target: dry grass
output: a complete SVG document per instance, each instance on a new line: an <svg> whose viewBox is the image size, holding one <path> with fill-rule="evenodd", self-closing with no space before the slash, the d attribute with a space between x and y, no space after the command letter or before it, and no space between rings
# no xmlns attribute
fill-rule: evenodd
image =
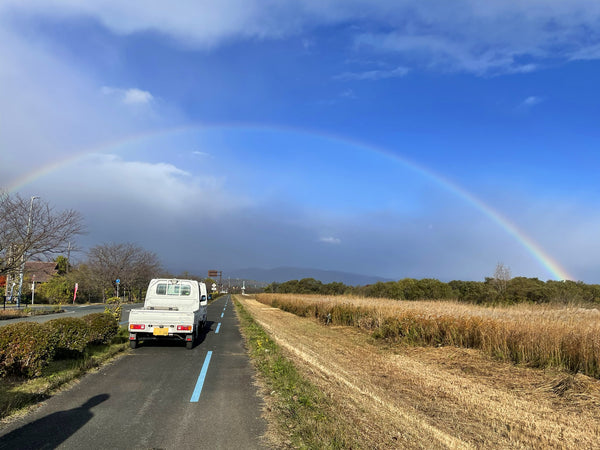
<svg viewBox="0 0 600 450"><path fill-rule="evenodd" d="M306 317L314 317L323 322L330 320L332 324L353 326L371 331L374 337L421 346L452 346L477 349L500 360L526 364L533 367L555 367L590 376L600 379L600 312L596 309L550 305L525 305L491 308L446 301L403 301L379 299L271 294L261 294L256 297L258 301Z"/></svg>
<svg viewBox="0 0 600 450"><path fill-rule="evenodd" d="M252 315L294 362L304 376L323 391L347 428L360 435L363 448L597 448L600 436L600 418L597 413L600 402L600 382L580 374L574 375L554 370L540 370L499 362L475 350L453 347L425 347L385 345L356 328L333 326L325 327L313 320L307 320L249 299L238 298ZM454 312L465 315L471 307L463 310L460 305L428 303L438 314L449 315ZM500 310L480 310L479 318L509 317ZM372 303L357 299L343 299L352 306ZM414 313L419 312L418 304L405 305ZM557 317L554 311L546 311L540 316ZM560 322L570 322L558 314ZM327 301L309 296L308 300ZM382 321L387 317L379 309Z"/></svg>
<svg viewBox="0 0 600 450"><path fill-rule="evenodd" d="M18 318L27 317L34 315L44 315L58 313L65 311L58 305L54 305L53 307L38 307L32 308L29 306L24 306L18 309L16 308L0 309L0 326L3 324L1 320L5 320Z"/></svg>
<svg viewBox="0 0 600 450"><path fill-rule="evenodd" d="M5 320L9 319L25 317L29 315L30 310L20 309L1 309L0 312L0 320Z"/></svg>

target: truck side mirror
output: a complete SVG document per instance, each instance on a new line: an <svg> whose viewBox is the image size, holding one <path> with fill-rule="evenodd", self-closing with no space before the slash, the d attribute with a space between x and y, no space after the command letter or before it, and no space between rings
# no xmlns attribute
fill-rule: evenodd
<svg viewBox="0 0 600 450"><path fill-rule="evenodd" d="M206 295L202 295L201 297L201 301L206 301L207 297L206 299Z"/></svg>

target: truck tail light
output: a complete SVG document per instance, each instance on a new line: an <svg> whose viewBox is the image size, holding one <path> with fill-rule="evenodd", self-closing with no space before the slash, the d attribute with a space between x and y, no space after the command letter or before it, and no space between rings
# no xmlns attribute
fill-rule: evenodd
<svg viewBox="0 0 600 450"><path fill-rule="evenodd" d="M178 325L177 328L178 331L190 331L192 330L192 326L190 325Z"/></svg>
<svg viewBox="0 0 600 450"><path fill-rule="evenodd" d="M145 325L143 324L130 324L129 329L132 330L143 330L145 329Z"/></svg>

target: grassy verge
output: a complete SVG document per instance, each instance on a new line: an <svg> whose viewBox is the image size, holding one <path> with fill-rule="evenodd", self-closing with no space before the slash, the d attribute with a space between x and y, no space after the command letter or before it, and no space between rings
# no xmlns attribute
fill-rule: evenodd
<svg viewBox="0 0 600 450"><path fill-rule="evenodd" d="M270 395L268 399L269 416L274 422L276 439L281 445L296 448L334 449L341 448L361 448L360 444L347 429L331 404L330 400L316 387L302 377L291 361L285 358L279 348L237 300L235 302L243 333L252 359L259 372L260 380L266 390Z"/></svg>
<svg viewBox="0 0 600 450"><path fill-rule="evenodd" d="M49 398L63 386L79 378L90 371L110 361L117 355L128 348L128 333L126 328L121 327L118 334L109 345L96 345L88 346L82 358L57 360L50 362L48 366L44 368L41 376L33 379L5 378L0 381L0 419L4 420L11 416L25 411L29 407Z"/></svg>

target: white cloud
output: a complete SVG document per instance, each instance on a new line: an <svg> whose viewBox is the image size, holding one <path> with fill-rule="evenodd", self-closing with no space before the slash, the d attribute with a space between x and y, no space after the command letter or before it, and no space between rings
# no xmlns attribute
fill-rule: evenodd
<svg viewBox="0 0 600 450"><path fill-rule="evenodd" d="M521 104L522 107L532 107L542 102L544 100L540 97L536 96L528 96Z"/></svg>
<svg viewBox="0 0 600 450"><path fill-rule="evenodd" d="M365 80L374 81L383 79L394 78L402 77L408 74L409 69L405 67L399 67L389 70L377 70L358 72L348 72L335 76L334 79L344 81L359 80L357 81Z"/></svg>
<svg viewBox="0 0 600 450"><path fill-rule="evenodd" d="M193 151L192 154L196 156L203 157L210 157L213 156L209 153L201 151Z"/></svg>
<svg viewBox="0 0 600 450"><path fill-rule="evenodd" d="M579 50L573 53L570 58L572 60L593 60L600 59L600 43L598 44L589 46L585 46Z"/></svg>
<svg viewBox="0 0 600 450"><path fill-rule="evenodd" d="M179 220L183 220L193 212L194 218L200 211L202 216L215 216L244 207L250 203L242 195L229 193L225 185L225 180L205 171L192 173L189 169L184 170L171 163L128 160L116 154L90 154L73 163L58 168L43 179L36 181L32 187L36 187L48 197L59 197L73 205L81 205L82 212L90 214L102 204L101 210L105 214L110 211L107 205L125 211L130 215L142 211L145 216L151 217L155 209L170 213ZM58 181L68 179L71 186L85 186L85 190L72 190L64 192L64 184ZM131 219L134 224L137 219ZM94 204L89 204L92 199Z"/></svg>
<svg viewBox="0 0 600 450"><path fill-rule="evenodd" d="M153 100L153 96L149 92L141 90L134 88L128 89L125 92L123 101L127 104L145 104L149 103Z"/></svg>
<svg viewBox="0 0 600 450"><path fill-rule="evenodd" d="M101 87L101 91L104 95L111 96L115 96L120 99L121 102L128 105L145 105L151 103L154 98L150 92L142 90L135 88L124 89L106 86Z"/></svg>
<svg viewBox="0 0 600 450"><path fill-rule="evenodd" d="M306 38L312 30L328 26L356 23L370 23L368 34L357 25L353 31L358 45L371 50L399 54L411 65L448 71L462 71L483 75L527 72L543 66L544 59L551 57L564 60L600 58L600 3L596 0L530 0L523 2L504 0L470 0L415 2L411 0L319 0L301 0L294 2L282 2L275 0L224 0L213 3L182 0L173 5L160 0L135 1L107 0L100 2L82 2L71 0L4 0L0 5L0 12L21 12L65 18L92 17L117 34L154 31L173 37L183 45L199 48L209 48L240 39L278 39L300 34L305 48L315 45L313 40Z"/></svg>
<svg viewBox="0 0 600 450"><path fill-rule="evenodd" d="M529 96L519 103L515 110L520 112L524 112L530 110L541 103L545 101L545 99L541 97L537 96Z"/></svg>
<svg viewBox="0 0 600 450"><path fill-rule="evenodd" d="M458 38L453 36L447 36L442 32L437 35L427 34L409 34L395 31L390 33L367 33L356 36L355 44L358 49L369 49L380 52L400 55L415 65L442 72L467 72L479 75L492 75L506 73L529 73L539 68L536 64L518 62L521 51L503 42L485 43L480 36L463 36ZM529 53L523 49L523 54Z"/></svg>
<svg viewBox="0 0 600 450"><path fill-rule="evenodd" d="M319 242L323 242L324 243L337 245L341 244L341 240L338 238L330 236L326 236L328 237L321 237L319 240Z"/></svg>
<svg viewBox="0 0 600 450"><path fill-rule="evenodd" d="M142 114L106 95L111 88L103 89L105 95L99 95L99 83L59 57L57 53L49 50L47 44L30 36L20 36L8 27L3 27L0 15L0 89L0 96L3 100L0 104L0 148L19 150L3 153L0 168L0 178L9 185L24 174L105 142L114 140L125 135L135 134L150 127L165 126L172 120L179 120L179 113L171 110L168 118L156 111Z"/></svg>

